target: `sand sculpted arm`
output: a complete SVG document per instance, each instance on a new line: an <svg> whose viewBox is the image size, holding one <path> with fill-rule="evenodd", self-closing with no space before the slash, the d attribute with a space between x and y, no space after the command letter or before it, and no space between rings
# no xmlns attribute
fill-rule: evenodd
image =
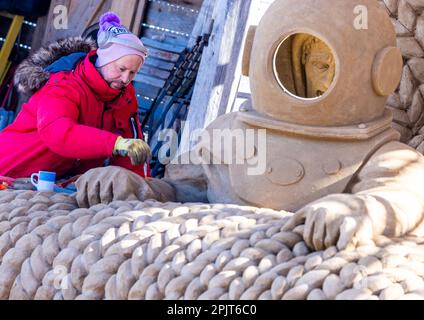
<svg viewBox="0 0 424 320"><path fill-rule="evenodd" d="M371 241L375 236L382 235L393 237L399 237L412 232L419 226L423 218L424 206L424 160L416 151L398 142L391 142L380 148L367 162L357 175L355 182L347 193L330 195L311 203L300 209L286 225L285 229L291 229L300 224L305 223L303 235L305 241L309 247L319 250L335 245L340 249L363 244Z"/></svg>

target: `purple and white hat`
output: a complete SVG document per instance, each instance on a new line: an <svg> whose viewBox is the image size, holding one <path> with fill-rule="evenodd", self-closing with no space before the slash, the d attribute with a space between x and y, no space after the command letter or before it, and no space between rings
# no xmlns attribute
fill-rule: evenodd
<svg viewBox="0 0 424 320"><path fill-rule="evenodd" d="M119 59L127 55L137 55L143 58L143 64L148 53L146 48L140 39L121 24L120 18L114 12L109 12L102 15L99 21L100 27L98 34L98 43L99 47L97 51L98 58L96 62L96 67L101 67Z"/></svg>

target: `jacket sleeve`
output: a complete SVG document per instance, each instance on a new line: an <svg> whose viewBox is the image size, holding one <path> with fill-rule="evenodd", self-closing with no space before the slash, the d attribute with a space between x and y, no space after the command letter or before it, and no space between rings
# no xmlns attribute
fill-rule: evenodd
<svg viewBox="0 0 424 320"><path fill-rule="evenodd" d="M78 124L79 112L80 95L75 89L70 86L53 85L48 87L40 101L37 114L37 124L40 137L45 144L54 152L64 157L79 159L97 159L111 156L113 151L114 145L118 136L110 132L87 126Z"/></svg>

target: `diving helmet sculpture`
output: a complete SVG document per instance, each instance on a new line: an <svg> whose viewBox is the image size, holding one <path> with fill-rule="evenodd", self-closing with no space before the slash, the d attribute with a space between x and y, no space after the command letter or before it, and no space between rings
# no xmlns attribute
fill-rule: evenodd
<svg viewBox="0 0 424 320"><path fill-rule="evenodd" d="M266 130L265 149L255 140L252 150L243 154L243 159L234 151L230 158L217 163L210 163L223 152L201 139L196 150L204 161L202 167L207 179L207 197L210 203L234 203L296 212L283 229L289 230L304 223L304 240L310 248L321 249L337 244L339 248L369 240L378 235L401 236L415 231L423 217L424 201L424 160L422 155L398 141L400 136L391 126L392 114L384 107L388 97L396 88L400 80L403 63L400 51L396 46L396 35L391 20L376 0L300 0L276 0L269 8L257 26L249 29L243 60L243 73L250 78L252 102L240 111L220 116L205 129L212 138L214 130L237 130L242 132ZM174 187L177 196L173 200L181 201L180 194L189 202L191 192L183 192L178 181L160 180ZM367 28L359 28L355 22L359 5L368 19ZM249 164L261 161L265 161L263 173L249 175ZM91 183L89 175L80 185ZM142 183L154 184L152 179Z"/></svg>
<svg viewBox="0 0 424 320"><path fill-rule="evenodd" d="M244 72L250 79L252 106L244 107L242 112L230 114L216 120L209 128L236 128L249 129L262 128L267 130L266 171L263 175L249 175L247 171L248 165L229 164L226 176L235 196L250 204L292 211L326 195L345 191L355 174L378 149L389 142L399 140L399 135L391 126L392 115L385 108L386 97L395 90L399 82L403 64L400 51L396 46L396 37L391 21L375 0L363 1L320 1L318 8L315 1L305 0L299 1L281 0L273 3L265 14L257 28L250 27L243 60ZM369 30L355 30L355 8L360 2L368 9ZM212 199L219 201L222 197L219 187L210 191ZM210 180L215 180L214 174L209 174Z"/></svg>

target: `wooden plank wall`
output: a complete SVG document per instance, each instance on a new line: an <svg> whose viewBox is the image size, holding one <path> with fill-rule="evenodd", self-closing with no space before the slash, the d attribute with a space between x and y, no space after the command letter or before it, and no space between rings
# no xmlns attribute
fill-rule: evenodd
<svg viewBox="0 0 424 320"><path fill-rule="evenodd" d="M110 10L116 12L121 18L123 24L128 27L136 34L152 38L168 38L181 44L185 44L191 32L203 0L52 0L48 15L38 19L38 36L34 38L33 47L38 48L45 43L57 40L57 39L72 36L79 35L89 26L97 22L100 15ZM69 25L67 30L55 29L53 22L56 16L53 13L53 9L59 5L65 5L68 9L68 13Z"/></svg>
<svg viewBox="0 0 424 320"><path fill-rule="evenodd" d="M123 24L136 34L140 35L142 23L148 0L58 0L52 0L48 15L38 19L38 27L31 46L36 50L40 47L48 42L52 42L60 38L81 35L84 30L90 26L98 22L99 17L104 13L108 11L114 11L119 15ZM56 16L53 12L54 8L59 5L65 5L68 9L68 18L69 22L68 29L56 29L53 22Z"/></svg>
<svg viewBox="0 0 424 320"><path fill-rule="evenodd" d="M34 37L32 46L34 51L35 50L49 42L57 41L57 39L81 35L86 28L92 24L96 23L101 15L111 9L112 4L112 0L52 0L51 3L48 16L39 19L38 23L39 25L36 36ZM56 29L54 23L55 19L57 15L53 13L54 8L59 5L63 5L67 7L68 11L68 29Z"/></svg>
<svg viewBox="0 0 424 320"><path fill-rule="evenodd" d="M172 0L165 1L161 0L147 0L144 18L141 27L141 38L146 46L149 50L149 56L140 72L135 79L134 84L137 92L137 96L141 116L142 118L152 104L154 99L164 84L179 57L183 52L186 47L196 21L201 4L203 0L180 1Z"/></svg>
<svg viewBox="0 0 424 320"><path fill-rule="evenodd" d="M214 20L211 39L209 46L205 48L187 118L178 154L184 153L190 150L196 142L196 137L193 136L194 130L204 128L219 116L226 113L229 105L233 103L239 81L241 52L247 27L247 22L251 5L251 0L206 0L204 6L211 6L206 9L206 17L211 8L213 9L211 18Z"/></svg>
<svg viewBox="0 0 424 320"><path fill-rule="evenodd" d="M145 20L142 25L142 36L157 40L168 42L182 46L186 46L196 21L203 0L187 0L183 1L171 0L148 0L145 16Z"/></svg>
<svg viewBox="0 0 424 320"><path fill-rule="evenodd" d="M138 0L127 0L125 1L113 1L111 6L111 10L119 15L121 19L121 24L128 28L130 28L132 25L134 21L135 12Z"/></svg>

